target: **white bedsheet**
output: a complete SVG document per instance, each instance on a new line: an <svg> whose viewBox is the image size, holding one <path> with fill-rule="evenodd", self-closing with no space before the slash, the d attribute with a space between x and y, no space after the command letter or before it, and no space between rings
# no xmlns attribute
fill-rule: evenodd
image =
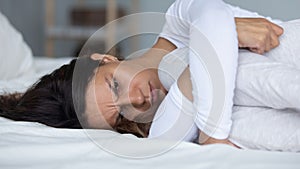
<svg viewBox="0 0 300 169"><path fill-rule="evenodd" d="M191 143L181 143L171 149L167 152L148 158L142 158L136 159L117 156L106 151L96 144L89 138L84 130L58 129L47 127L36 123L20 122L12 122L4 119L0 119L0 168L28 168L32 169L49 168L70 168L74 169L78 168L125 168L136 168L140 169L147 168L189 168L208 169L220 168L224 169L228 168L233 169L247 168L252 169L265 169L269 168L274 169L280 168L289 169L299 169L300 159L300 154L292 153L274 152L247 150L240 150L224 145L217 145L201 146ZM90 132L96 132L97 138L108 142L113 147L130 152L133 157L136 154L145 154L163 149L167 149L175 143L158 140L154 140L136 139L132 137L120 136L113 132L102 130L90 130ZM115 138L112 143L112 138Z"/></svg>
<svg viewBox="0 0 300 169"><path fill-rule="evenodd" d="M183 142L178 144L174 142L159 140L138 139L132 135L121 135L111 131L103 130L87 130L65 129L58 129L45 126L41 124L29 122L17 122L0 118L0 168L28 168L32 169L49 168L70 168L74 169L79 168L130 168L197 168L201 169L226 168L234 169L247 168L251 169L256 168L266 169L267 168L273 168L298 169L300 165L300 153L272 152L253 150L241 150L230 147L226 145L217 145L201 146L196 144ZM70 58L57 59L41 58L35 58L34 62L36 73L17 79L9 81L0 81L1 88L7 92L18 91L22 92L42 75L49 72L58 66L64 63L69 62ZM124 154L131 157L129 158L121 155ZM160 154L157 152L165 152Z"/></svg>

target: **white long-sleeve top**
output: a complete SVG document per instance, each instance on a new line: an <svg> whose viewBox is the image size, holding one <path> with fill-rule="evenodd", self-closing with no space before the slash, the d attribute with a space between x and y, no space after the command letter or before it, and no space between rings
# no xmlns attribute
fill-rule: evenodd
<svg viewBox="0 0 300 169"><path fill-rule="evenodd" d="M171 5L166 14L166 23L160 36L172 42L177 48L176 50L164 57L159 66L159 75L160 79L169 92L157 111L150 129L149 138L153 138L160 137L164 138L191 141L197 137L198 129L211 137L218 139L224 139L228 137L232 124L231 117L238 57L238 43L234 17L263 17L255 13L226 4L221 0L178 0ZM183 96L178 87L176 81L188 64L189 66L193 90L193 103ZM274 22L271 18L267 18Z"/></svg>

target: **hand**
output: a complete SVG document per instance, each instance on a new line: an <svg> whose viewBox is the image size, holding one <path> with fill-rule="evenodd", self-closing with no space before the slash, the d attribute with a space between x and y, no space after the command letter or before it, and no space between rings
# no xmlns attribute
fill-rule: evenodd
<svg viewBox="0 0 300 169"><path fill-rule="evenodd" d="M210 137L203 132L200 132L198 140L198 143L201 145L216 144L226 144L232 146L236 148L241 148L231 142L227 139L217 139Z"/></svg>
<svg viewBox="0 0 300 169"><path fill-rule="evenodd" d="M209 138L204 142L200 145L216 144L226 144L237 148L241 148L231 142L227 139L215 139L211 137Z"/></svg>
<svg viewBox="0 0 300 169"><path fill-rule="evenodd" d="M253 52L260 54L267 52L276 47L279 45L279 36L281 36L282 35L284 30L279 26L263 18L235 18L236 26L238 35L239 47L242 48L246 48Z"/></svg>

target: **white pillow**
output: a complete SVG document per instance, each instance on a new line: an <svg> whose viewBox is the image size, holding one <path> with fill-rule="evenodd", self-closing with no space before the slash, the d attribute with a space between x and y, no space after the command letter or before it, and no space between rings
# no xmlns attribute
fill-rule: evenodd
<svg viewBox="0 0 300 169"><path fill-rule="evenodd" d="M300 67L300 19L295 21L285 22L280 25L286 30L280 39L281 45L264 56L245 51L241 51L239 57L239 65L237 77L235 96L234 100L235 106L232 119L233 119L232 131L230 136L232 141L238 143L243 147L250 148L283 151L296 151L300 152Z"/></svg>
<svg viewBox="0 0 300 169"><path fill-rule="evenodd" d="M30 72L31 72L31 68L33 60L31 49L28 46L24 41L22 35L13 27L5 16L0 12L0 60L1 58L0 65L0 80L6 80L15 78L26 74Z"/></svg>

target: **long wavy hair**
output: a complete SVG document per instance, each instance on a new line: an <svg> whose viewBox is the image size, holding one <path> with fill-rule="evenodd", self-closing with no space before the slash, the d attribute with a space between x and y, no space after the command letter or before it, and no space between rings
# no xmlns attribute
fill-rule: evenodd
<svg viewBox="0 0 300 169"><path fill-rule="evenodd" d="M86 106L85 103L85 95L88 84L93 76L96 68L102 65L101 62L93 60L89 57L82 57L73 60L68 64L64 65L50 73L42 77L24 93L17 93L2 95L0 97L0 116L17 121L23 121L38 122L52 127L61 128L74 128L72 129L88 128L88 124L86 122L84 114ZM137 123L130 121L125 118L120 117L114 129L120 133L130 133L140 137L147 137L151 123ZM76 76L73 76L76 65L80 65L76 69Z"/></svg>

